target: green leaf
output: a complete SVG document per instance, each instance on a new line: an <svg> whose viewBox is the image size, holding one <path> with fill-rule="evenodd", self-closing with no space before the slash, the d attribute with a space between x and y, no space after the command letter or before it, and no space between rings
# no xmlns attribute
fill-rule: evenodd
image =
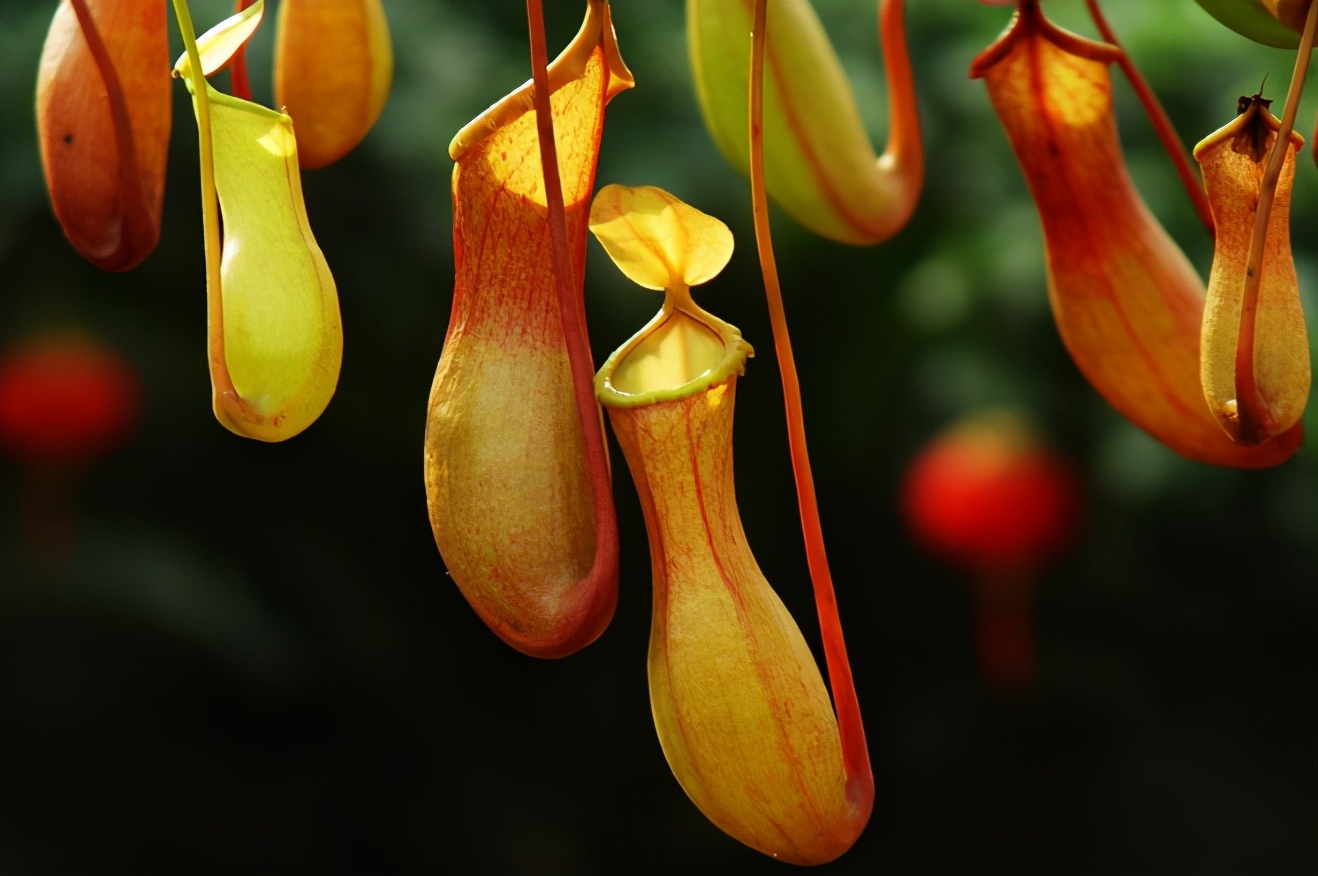
<svg viewBox="0 0 1318 876"><path fill-rule="evenodd" d="M1196 0L1201 7L1225 26L1258 43L1279 48L1294 49L1299 45L1300 35L1276 18L1261 0Z"/></svg>

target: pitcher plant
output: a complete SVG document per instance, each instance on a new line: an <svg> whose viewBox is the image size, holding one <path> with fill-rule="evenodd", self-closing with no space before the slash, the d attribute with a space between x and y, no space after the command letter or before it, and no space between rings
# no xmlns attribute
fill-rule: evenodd
<svg viewBox="0 0 1318 876"><path fill-rule="evenodd" d="M451 144L456 278L451 318L428 402L424 467L429 514L438 548L453 579L477 613L506 642L531 656L554 657L572 653L597 638L613 615L617 590L616 528L598 409L587 393L585 408L578 402L571 343L588 377L593 370L586 341L583 296L586 221L607 102L633 83L618 50L606 1L591 0L580 32L547 70L549 113L542 112L530 82L513 92L460 131ZM552 115L558 171L570 259L566 277L553 263L546 178L541 169L537 122Z"/></svg>
<svg viewBox="0 0 1318 876"><path fill-rule="evenodd" d="M243 58L244 46L262 22L265 0L239 0L237 13L196 39L186 0L172 2L186 51L173 69L191 93L198 125L207 285L208 351L215 417L233 433L266 441L280 441L298 434L322 413L336 389L342 351L336 284L310 228L301 192L298 147L291 116L251 103ZM159 239L170 116L166 4L121 0L61 0L48 33L38 78L38 135L52 207L71 244L91 262L107 270L127 270L145 259ZM320 64L297 60L278 63L282 88L317 96L298 109L317 143L328 137L336 158L360 140L378 115L388 91L392 57L380 0L344 0L328 16L305 12L305 4L285 3L278 57L304 57L309 36ZM205 79L229 67L234 95L220 93ZM326 121L326 105L340 113Z"/></svg>
<svg viewBox="0 0 1318 876"><path fill-rule="evenodd" d="M753 351L736 328L696 306L689 288L714 278L732 254L733 239L726 226L657 188L607 185L592 205L590 228L620 269L641 287L664 290L663 308L654 319L608 358L596 378L596 391L609 416L639 494L649 536L653 584L653 608L648 663L651 706L661 745L675 776L693 802L720 828L747 845L792 864L819 864L836 858L850 847L866 824L872 804L872 785L864 752L844 749L857 740L842 738L821 674L801 633L755 561L740 520L733 482L732 436L736 383Z"/></svg>
<svg viewBox="0 0 1318 876"><path fill-rule="evenodd" d="M1125 60L1122 48L1112 42L1094 42L1060 29L1045 18L1038 0L1018 0L1016 13L1006 32L972 64L971 75L985 80L991 100L1022 167L1042 221L1046 245L1049 295L1062 339L1082 374L1120 413L1177 452L1201 462L1247 468L1274 466L1294 454L1303 434L1299 419L1308 390L1307 349L1286 225L1291 173L1283 174L1274 200L1262 198L1262 161L1279 142L1299 145L1257 102L1249 102L1243 116L1200 146L1217 249L1209 289L1146 207L1127 174L1113 118L1109 65ZM1246 267L1258 218L1271 219L1264 270ZM1250 294L1244 277L1261 273L1264 292ZM1234 160L1212 146L1223 141ZM1089 7L1106 30L1095 1Z"/></svg>

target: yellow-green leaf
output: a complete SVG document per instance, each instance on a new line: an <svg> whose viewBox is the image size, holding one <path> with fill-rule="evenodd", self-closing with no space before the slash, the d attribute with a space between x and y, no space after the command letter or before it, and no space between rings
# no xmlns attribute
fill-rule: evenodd
<svg viewBox="0 0 1318 876"><path fill-rule="evenodd" d="M642 287L659 290L705 283L718 274L730 259L734 246L732 234L723 222L689 206L663 190L652 186L632 187L608 185L599 192L592 204L589 227L622 272Z"/></svg>
<svg viewBox="0 0 1318 876"><path fill-rule="evenodd" d="M257 0L253 5L224 20L207 31L197 39L197 47L204 76L209 77L226 66L237 52L248 42L260 25L263 18L264 0ZM174 76L188 77L190 63L186 52L179 57L174 67Z"/></svg>

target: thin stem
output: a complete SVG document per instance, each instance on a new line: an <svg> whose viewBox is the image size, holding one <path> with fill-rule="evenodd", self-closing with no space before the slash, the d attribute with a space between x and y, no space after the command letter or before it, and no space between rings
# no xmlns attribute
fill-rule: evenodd
<svg viewBox="0 0 1318 876"><path fill-rule="evenodd" d="M119 158L118 177L121 205L127 218L125 224L128 235L135 236L152 225L141 186L142 179L131 120L122 86L113 61L85 0L71 0L71 5L85 41L105 87L114 130L115 145ZM121 252L127 250L130 255L138 251L137 240L126 247L121 239L117 248Z"/></svg>
<svg viewBox="0 0 1318 876"><path fill-rule="evenodd" d="M1215 237L1215 223L1202 182L1190 161L1187 151L1160 102L1111 29L1100 8L1097 0L1085 0L1089 12L1104 40L1121 50L1117 62L1144 107L1155 132L1172 162L1201 222L1211 235Z"/></svg>
<svg viewBox="0 0 1318 876"><path fill-rule="evenodd" d="M985 567L972 572L971 587L975 605L975 633L977 666L982 680L994 688L1008 694L1022 694L1036 686L1039 675L1038 654L1033 620L1035 591L1038 580L1038 570L1028 567L1013 567L1001 568Z"/></svg>
<svg viewBox="0 0 1318 876"><path fill-rule="evenodd" d="M1258 391L1254 365L1257 312L1265 244L1277 187L1286 156L1291 147L1291 137L1306 73L1318 28L1318 2L1312 2L1309 7L1282 116L1262 179L1251 240L1238 329L1235 367L1238 421L1241 437L1248 443L1256 443L1271 417Z"/></svg>
<svg viewBox="0 0 1318 876"><path fill-rule="evenodd" d="M33 461L24 466L20 513L22 559L26 560L35 576L55 582L64 577L78 544L78 486L85 473L82 466L61 461Z"/></svg>
<svg viewBox="0 0 1318 876"><path fill-rule="evenodd" d="M241 399L233 385L225 356L221 267L220 217L215 179L211 115L206 82L196 42L195 32L186 0L171 0L189 62L188 75L191 83L198 127L202 194L201 199L207 284L208 355L212 380L226 409L250 421L253 413Z"/></svg>
<svg viewBox="0 0 1318 876"><path fill-rule="evenodd" d="M916 200L924 179L924 161L921 130L910 53L905 34L904 15L905 0L879 0L879 40L883 53L885 74L888 81L889 123L889 135L881 161L891 162L890 166L901 169L905 187L913 193L912 201Z"/></svg>
<svg viewBox="0 0 1318 876"><path fill-rule="evenodd" d="M598 591L601 599L612 599L604 594L606 580L616 576L619 558L617 525L600 411L594 392L594 368L580 304L574 291L579 288L575 280L568 241L564 199L559 171L548 75L548 56L541 0L527 0L527 8L534 89L533 96L551 243L551 256L560 317L573 383L574 399L591 481L592 501L596 524L596 541L594 561L585 579L578 583Z"/></svg>
<svg viewBox="0 0 1318 876"><path fill-rule="evenodd" d="M251 101L252 95L245 56L245 43L238 48L231 60L230 67L230 90L233 95L241 99ZM240 13L252 5L256 0L237 0L235 12Z"/></svg>
<svg viewBox="0 0 1318 876"><path fill-rule="evenodd" d="M865 818L873 802L874 787L863 724L847 654L831 576L828 565L805 435L801 398L772 245L764 171L763 128L763 73L765 49L766 0L755 0L750 77L750 171L752 202L756 237L784 393L790 452L809 569L811 574L829 678L832 689L847 780L847 795L853 804L865 808Z"/></svg>

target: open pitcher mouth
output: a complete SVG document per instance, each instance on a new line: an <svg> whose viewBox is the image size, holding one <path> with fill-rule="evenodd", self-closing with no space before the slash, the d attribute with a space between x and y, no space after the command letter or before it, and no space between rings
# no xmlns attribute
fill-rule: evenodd
<svg viewBox="0 0 1318 876"><path fill-rule="evenodd" d="M736 382L753 350L737 328L705 311L692 299L691 288L713 279L728 261L734 244L728 226L658 188L614 186L604 187L592 203L590 228L617 266L633 283L664 294L661 311L607 359L595 378L596 397L606 409L633 480L644 517L650 547L653 605L647 664L651 710L664 756L687 797L719 828L749 847L787 862L819 865L849 849L869 819L873 798L854 768L820 669L797 624L757 564L741 522L732 472Z"/></svg>
<svg viewBox="0 0 1318 876"><path fill-rule="evenodd" d="M704 311L691 299L689 289L670 290L661 312L606 360L596 377L596 394L603 405L611 407L635 407L686 398L744 372L745 360L753 355L753 349L737 328Z"/></svg>

